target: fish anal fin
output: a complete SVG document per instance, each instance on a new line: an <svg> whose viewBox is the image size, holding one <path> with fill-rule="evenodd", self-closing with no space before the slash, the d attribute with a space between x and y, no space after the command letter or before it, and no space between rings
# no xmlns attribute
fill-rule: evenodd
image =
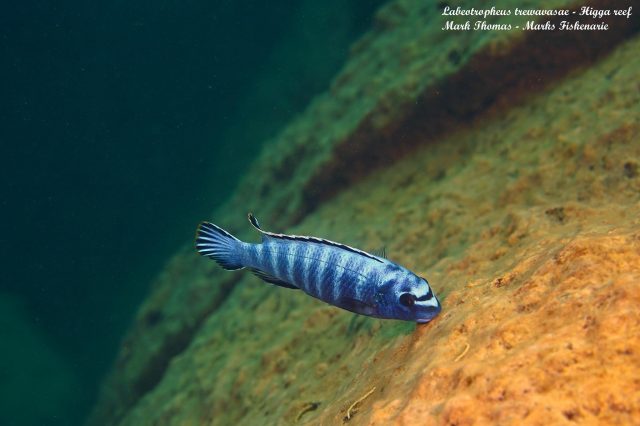
<svg viewBox="0 0 640 426"><path fill-rule="evenodd" d="M261 270L257 269L251 269L252 273L259 278L264 281L268 283L280 286L286 288L295 289L299 289L299 287L284 281L265 272Z"/></svg>
<svg viewBox="0 0 640 426"><path fill-rule="evenodd" d="M342 297L337 301L336 305L343 308L356 313L367 315L371 315L376 312L376 308L372 305L360 300L353 298L346 297Z"/></svg>

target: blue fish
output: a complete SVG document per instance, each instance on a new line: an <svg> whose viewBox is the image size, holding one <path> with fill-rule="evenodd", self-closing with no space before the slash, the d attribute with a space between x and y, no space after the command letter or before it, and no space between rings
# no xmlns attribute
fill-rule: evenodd
<svg viewBox="0 0 640 426"><path fill-rule="evenodd" d="M256 218L249 213L249 221L262 235L262 243L256 244L243 242L221 228L209 222L202 222L198 228L196 238L196 248L199 253L214 260L225 270L250 269L256 276L269 283L292 289L299 289L312 296L332 305L360 314L378 318L403 320L424 323L433 319L441 311L441 305L426 279L420 277L403 267L385 258L346 245L315 237L278 234L262 230Z"/></svg>

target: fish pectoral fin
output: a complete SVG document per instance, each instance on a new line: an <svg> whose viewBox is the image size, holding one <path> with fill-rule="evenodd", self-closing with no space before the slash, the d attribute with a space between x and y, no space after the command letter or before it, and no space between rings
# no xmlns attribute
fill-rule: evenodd
<svg viewBox="0 0 640 426"><path fill-rule="evenodd" d="M347 297L343 297L337 300L337 305L352 312L368 315L372 315L377 311L374 305L365 302L357 299Z"/></svg>
<svg viewBox="0 0 640 426"><path fill-rule="evenodd" d="M296 286L280 279L264 272L264 271L257 269L251 269L252 273L259 278L264 281L268 283L291 289L300 289Z"/></svg>

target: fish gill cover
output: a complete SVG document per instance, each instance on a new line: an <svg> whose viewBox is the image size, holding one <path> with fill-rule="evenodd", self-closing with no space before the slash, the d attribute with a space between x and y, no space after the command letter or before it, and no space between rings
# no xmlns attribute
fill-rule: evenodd
<svg viewBox="0 0 640 426"><path fill-rule="evenodd" d="M195 255L190 245L177 252L159 276L125 339L89 424L523 424L545 424L571 421L639 423L640 303L640 112L638 19L596 18L609 24L607 32L511 31L445 33L441 11L448 3L396 0L381 9L370 32L352 47L351 57L329 88L267 146L230 199L210 216L244 241L254 239L244 223L243 212L254 211L280 232L310 234L371 248L385 245L394 258L428 278L436 293L443 296L443 313L426 326L356 317L292 291L281 291L259 283L251 274L227 273ZM570 1L546 1L528 7L577 10L582 6ZM592 1L592 8L612 8L610 1ZM515 8L516 2L502 1L497 8ZM494 23L515 22L513 18L497 17ZM559 18L537 18L557 24Z"/></svg>

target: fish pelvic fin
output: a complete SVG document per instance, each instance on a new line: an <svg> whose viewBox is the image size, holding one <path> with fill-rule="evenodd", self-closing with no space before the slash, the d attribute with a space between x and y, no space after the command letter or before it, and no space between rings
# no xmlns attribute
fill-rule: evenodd
<svg viewBox="0 0 640 426"><path fill-rule="evenodd" d="M207 222L202 222L197 229L195 244L196 250L202 255L214 260L223 268L227 270L238 270L244 267L240 259L240 247L241 241L223 229L214 224Z"/></svg>

